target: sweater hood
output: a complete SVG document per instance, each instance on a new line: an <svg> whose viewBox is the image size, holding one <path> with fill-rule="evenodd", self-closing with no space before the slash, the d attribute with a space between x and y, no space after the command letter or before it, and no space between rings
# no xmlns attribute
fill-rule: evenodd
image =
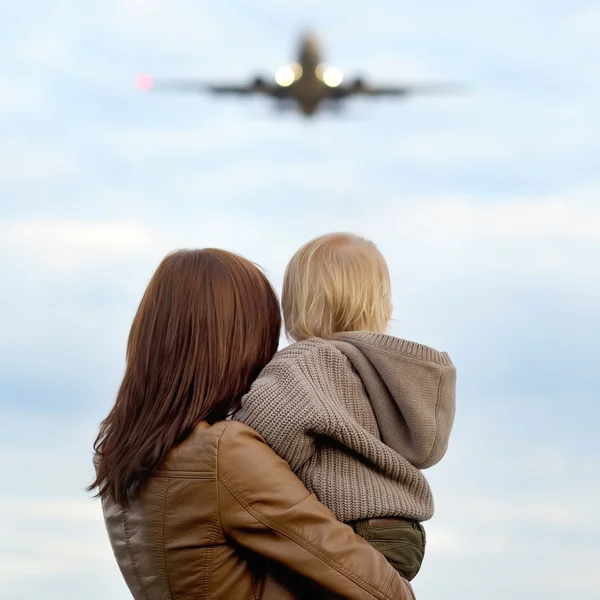
<svg viewBox="0 0 600 600"><path fill-rule="evenodd" d="M427 346L388 335L362 331L337 334L334 339L328 341L346 356L362 381L376 417L382 440L388 446L406 458L417 468L426 468L438 462L446 452L448 439L454 418L456 372L449 355Z"/></svg>

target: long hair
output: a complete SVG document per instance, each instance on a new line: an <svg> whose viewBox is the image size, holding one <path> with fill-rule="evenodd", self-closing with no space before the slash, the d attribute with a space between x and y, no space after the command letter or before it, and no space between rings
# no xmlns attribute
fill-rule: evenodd
<svg viewBox="0 0 600 600"><path fill-rule="evenodd" d="M223 419L234 412L253 381L277 350L281 325L281 317L277 296L264 274L252 263L237 255L218 249L179 250L168 255L159 266L148 285L133 321L127 345L125 373L112 410L102 423L94 446L97 477L88 490L98 489L97 496L111 499L125 507L135 498L152 472L172 448L182 442L202 420L212 423Z"/></svg>

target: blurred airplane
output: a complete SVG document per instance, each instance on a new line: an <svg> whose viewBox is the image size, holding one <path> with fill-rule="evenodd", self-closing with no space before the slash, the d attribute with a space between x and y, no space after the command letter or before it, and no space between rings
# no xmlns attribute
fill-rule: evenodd
<svg viewBox="0 0 600 600"><path fill-rule="evenodd" d="M164 90L195 93L205 91L221 95L234 95L245 96L253 94L261 94L278 100L279 108L283 109L291 103L295 104L304 116L311 117L325 104L337 109L342 101L352 96L389 97L404 97L411 94L455 91L459 87L454 84L426 84L383 86L375 86L367 84L360 76L344 85L342 72L338 69L323 63L321 46L315 33L307 33L300 41L297 61L277 69L273 83L261 76L256 77L246 85L210 84L195 80L170 79L164 80L154 80L150 75L141 75L137 78L136 85L141 91Z"/></svg>

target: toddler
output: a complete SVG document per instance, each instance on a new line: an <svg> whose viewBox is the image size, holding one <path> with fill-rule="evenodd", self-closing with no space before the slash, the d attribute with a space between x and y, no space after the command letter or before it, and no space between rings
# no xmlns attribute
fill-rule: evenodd
<svg viewBox="0 0 600 600"><path fill-rule="evenodd" d="M382 553L401 575L411 581L420 569L427 539L421 522L432 518L434 507L431 490L421 471L437 463L445 454L454 417L456 373L449 355L426 346L385 334L392 311L390 283L386 262L373 243L348 233L324 235L306 244L293 256L285 272L282 302L287 337L296 342L279 351L253 384L234 417L257 430L320 501Z"/></svg>

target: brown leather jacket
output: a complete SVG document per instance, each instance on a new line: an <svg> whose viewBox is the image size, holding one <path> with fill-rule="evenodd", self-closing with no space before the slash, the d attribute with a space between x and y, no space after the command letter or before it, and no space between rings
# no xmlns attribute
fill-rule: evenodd
<svg viewBox="0 0 600 600"><path fill-rule="evenodd" d="M316 598L415 600L411 586L390 567L382 555L354 533L350 527L337 521L329 510L311 495L291 471L287 463L277 456L254 430L238 422L228 421L211 426L202 422L186 441L173 450L145 486L138 499L126 510L110 501L103 501L105 522L116 559L135 600L185 600L200 599L224 600Z"/></svg>

